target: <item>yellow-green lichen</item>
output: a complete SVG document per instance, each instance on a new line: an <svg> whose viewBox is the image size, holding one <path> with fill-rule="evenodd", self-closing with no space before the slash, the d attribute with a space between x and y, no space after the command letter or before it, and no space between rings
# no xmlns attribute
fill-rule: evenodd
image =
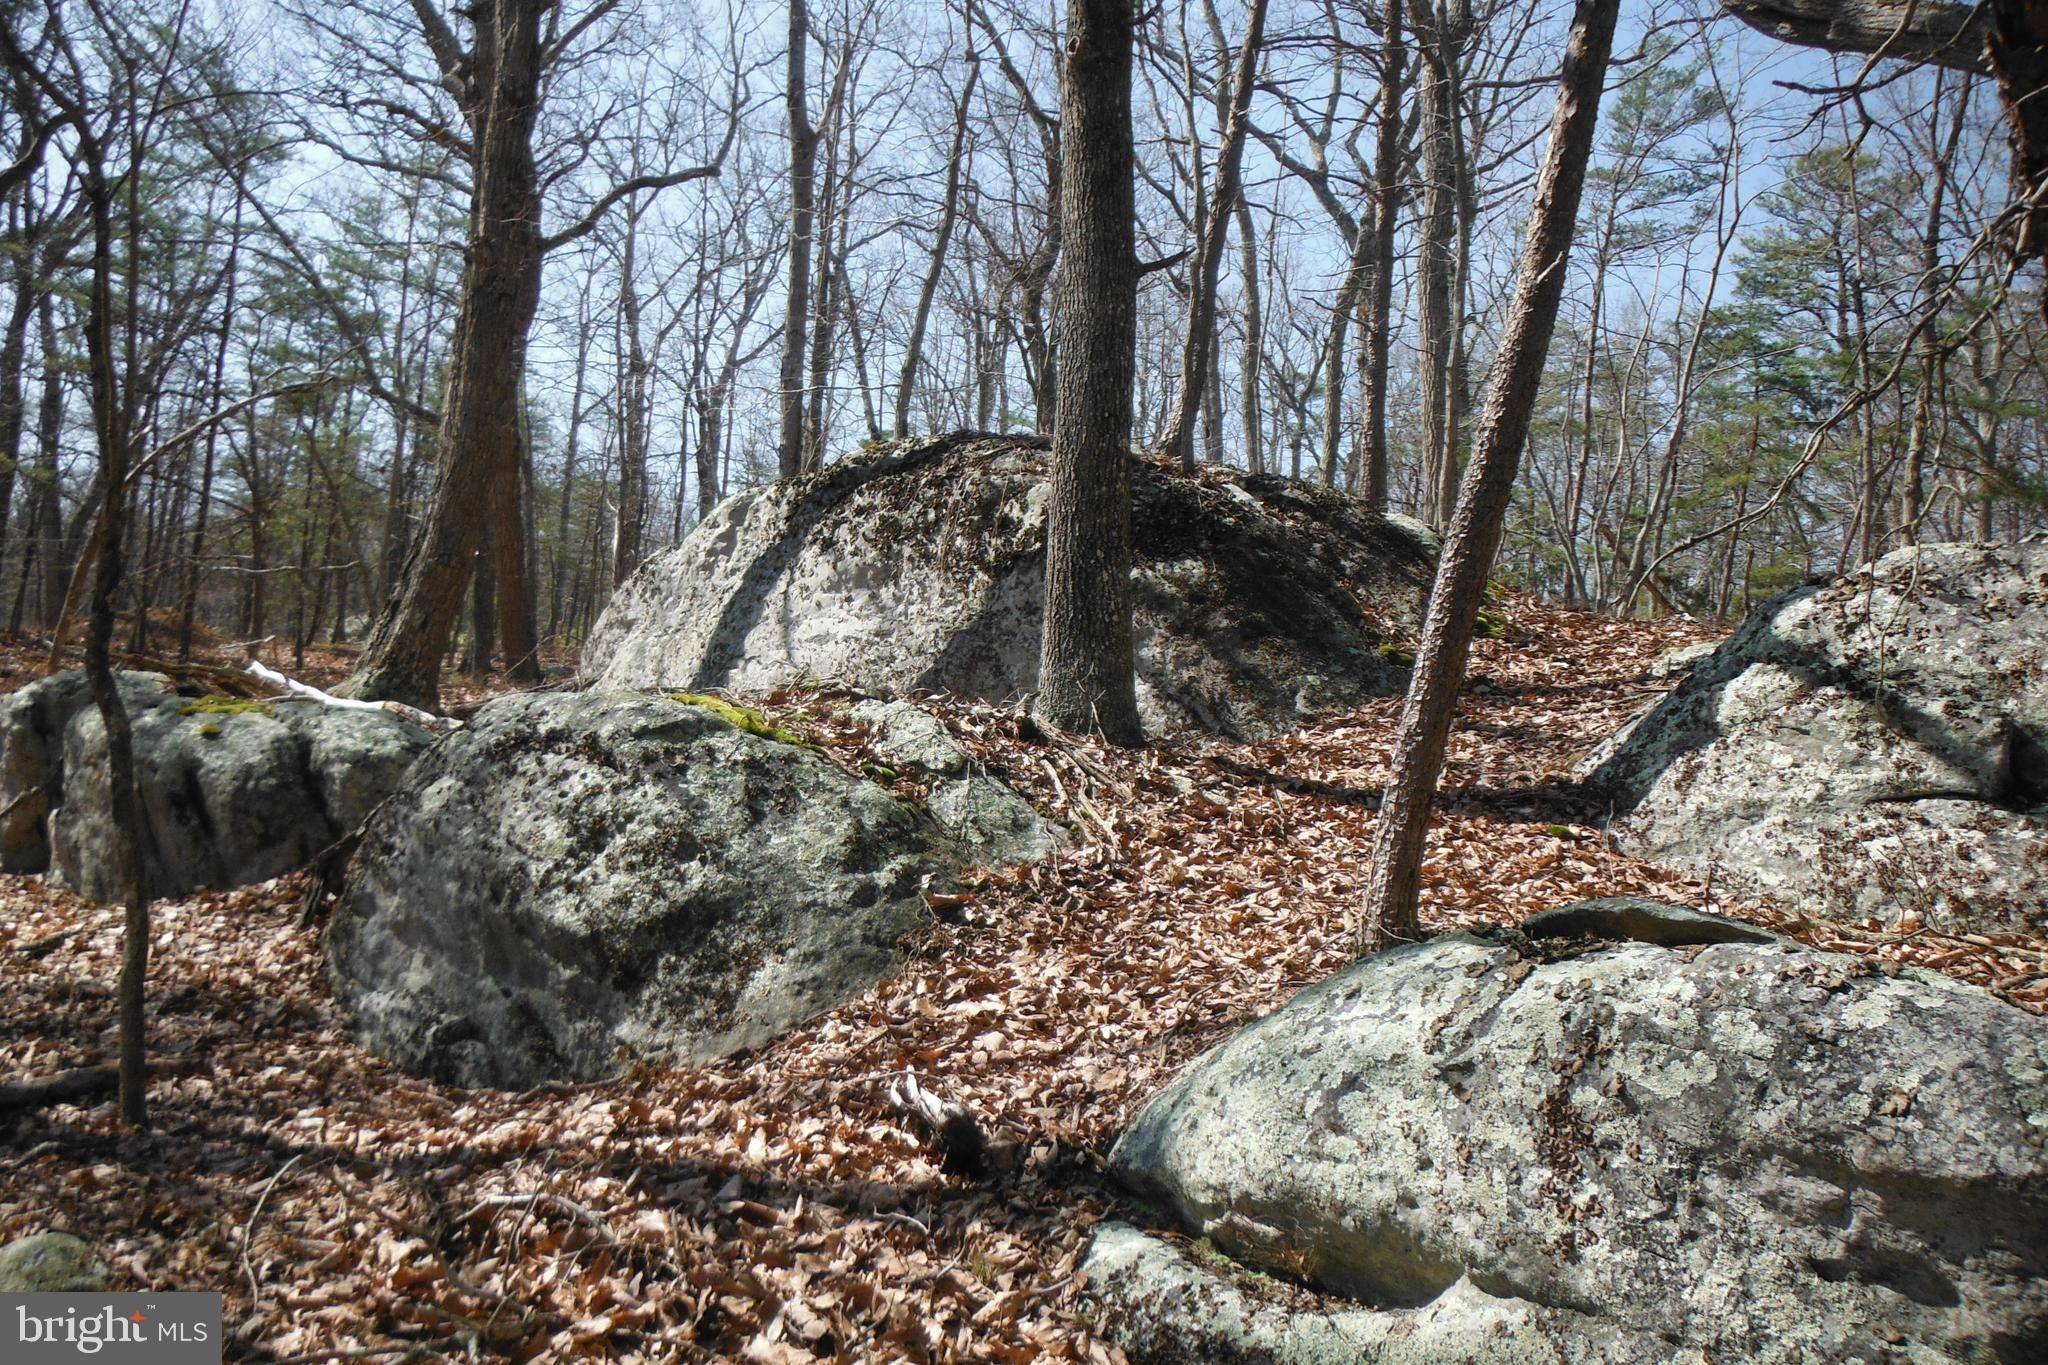
<svg viewBox="0 0 2048 1365"><path fill-rule="evenodd" d="M797 733L776 724L761 712L712 695L686 692L667 693L670 700L705 710L746 733L778 742L811 748Z"/></svg>
<svg viewBox="0 0 2048 1365"><path fill-rule="evenodd" d="M219 716L231 716L248 714L273 715L273 708L269 702L253 699L211 695L190 700L180 708L180 716L202 715Z"/></svg>

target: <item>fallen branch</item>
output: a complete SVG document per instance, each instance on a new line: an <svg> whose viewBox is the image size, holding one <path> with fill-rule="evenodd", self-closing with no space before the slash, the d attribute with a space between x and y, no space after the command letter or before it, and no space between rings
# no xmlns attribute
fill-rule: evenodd
<svg viewBox="0 0 2048 1365"><path fill-rule="evenodd" d="M119 1083L119 1065L109 1064L70 1070L37 1080L0 1084L0 1114L36 1110L53 1105L117 1093ZM152 1077L187 1074L206 1069L205 1064L187 1061L178 1063L157 1063L148 1068Z"/></svg>
<svg viewBox="0 0 2048 1365"><path fill-rule="evenodd" d="M252 659L246 666L246 672L297 697L338 709L385 712L436 734L446 734L462 727L462 722L453 718L434 715L418 708L394 701L367 701L338 697L287 676Z"/></svg>

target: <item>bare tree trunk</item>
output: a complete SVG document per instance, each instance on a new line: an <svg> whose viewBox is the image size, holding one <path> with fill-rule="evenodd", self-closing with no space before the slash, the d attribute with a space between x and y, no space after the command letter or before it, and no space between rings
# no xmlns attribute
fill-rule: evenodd
<svg viewBox="0 0 2048 1365"><path fill-rule="evenodd" d="M1391 0L1384 4L1380 90L1375 149L1371 273L1363 306L1364 413L1362 417L1362 499L1374 512L1386 511L1389 481L1387 394L1391 349L1391 306L1402 157L1402 104L1406 49L1402 28L1402 5Z"/></svg>
<svg viewBox="0 0 2048 1365"><path fill-rule="evenodd" d="M550 603L546 634L553 639L562 627L563 590L571 547L569 541L574 483L578 462L589 351L588 293L579 299L578 327L571 403L566 437L562 480L556 511L556 525L550 579Z"/></svg>
<svg viewBox="0 0 2048 1365"><path fill-rule="evenodd" d="M638 213L630 207L625 215L619 289L620 320L624 337L617 400L619 427L619 471L611 575L613 587L624 584L641 563L647 507L648 475L647 384L649 365L642 340L641 309L635 276Z"/></svg>
<svg viewBox="0 0 2048 1365"><path fill-rule="evenodd" d="M38 301L37 311L43 366L37 425L37 454L27 524L23 529L24 549L9 628L15 634L21 630L31 583L36 584L38 620L45 620L56 608L49 603L48 568L61 556L62 532L59 481L59 443L63 426L64 395L62 365L58 353L51 295L45 292Z"/></svg>
<svg viewBox="0 0 2048 1365"><path fill-rule="evenodd" d="M1250 0L1245 34L1232 79L1230 105L1219 148L1213 193L1195 239L1178 393L1160 445L1187 469L1194 467L1194 429L1211 369L1214 340L1217 286L1226 237L1241 194L1241 161L1249 123L1249 108L1262 47L1268 0Z"/></svg>
<svg viewBox="0 0 2048 1365"><path fill-rule="evenodd" d="M1249 204L1240 194L1236 210L1244 309L1244 344L1239 369L1241 419L1245 467L1254 474L1264 471L1263 431L1259 377L1264 355L1264 318L1260 285L1258 249Z"/></svg>
<svg viewBox="0 0 2048 1365"><path fill-rule="evenodd" d="M814 179L817 131L808 121L806 64L809 35L806 0L788 0L788 41L785 94L790 163L791 225L788 278L780 371L778 469L782 477L790 477L804 470L806 449L804 377L809 326L811 259L815 226Z"/></svg>
<svg viewBox="0 0 2048 1365"><path fill-rule="evenodd" d="M1920 524L1925 512L1924 482L1927 450L1933 430L1937 378L1943 366L1939 340L1935 326L1943 295L1938 279L1943 208L1951 167L1954 163L1968 105L1968 86L1964 85L1945 144L1935 141L1929 196L1920 242L1921 333L1918 344L1920 372L1908 442L1902 492L1902 530L1908 544L1921 540ZM1937 123L1942 111L1944 73L1937 70L1931 109Z"/></svg>
<svg viewBox="0 0 2048 1365"><path fill-rule="evenodd" d="M1368 282L1369 255L1376 243L1371 233L1361 227L1353 233L1346 271L1331 310L1330 327L1326 337L1322 362L1324 396L1320 480L1325 487L1335 486L1343 435L1343 391L1346 384L1349 324Z"/></svg>
<svg viewBox="0 0 2048 1365"><path fill-rule="evenodd" d="M408 555L400 587L373 628L355 672L342 689L348 695L438 709L439 674L473 567L485 495L505 484L515 505L521 456L520 393L530 325L537 306L541 276L538 191L532 139L540 102L540 19L546 0L495 0L476 9L475 75L482 109L471 119L475 129L474 182L462 286L439 430L437 471L423 526ZM524 560L524 543L500 546L505 561ZM517 527L518 519L492 516L498 532Z"/></svg>
<svg viewBox="0 0 2048 1365"><path fill-rule="evenodd" d="M955 117L940 219L935 235L932 252L920 288L895 392L892 431L898 441L909 436L909 413L932 304L944 271L946 255L958 217L971 104L980 75L980 62L970 47L968 71L955 107Z"/></svg>
<svg viewBox="0 0 2048 1365"><path fill-rule="evenodd" d="M0 336L0 539L4 537L10 519L26 411L24 380L28 327L33 318L35 302L34 274L38 252L20 249L15 259L16 276L13 300L4 331Z"/></svg>
<svg viewBox="0 0 2048 1365"><path fill-rule="evenodd" d="M1058 278L1061 344L1047 511L1045 607L1037 711L1046 722L1062 729L1098 733L1115 743L1141 744L1143 736L1135 702L1131 616L1130 441L1135 370L1136 280L1131 94L1135 17L1131 0L1068 0L1062 93L1062 262Z"/></svg>
<svg viewBox="0 0 2048 1365"><path fill-rule="evenodd" d="M1517 278L1516 291L1486 395L1473 458L1465 474L1433 588L1376 835L1374 866L1365 909L1361 948L1368 952L1417 938L1421 864L1429 815L1469 654L1475 620L1500 539L1555 323L1607 67L1619 0L1577 0L1549 136Z"/></svg>
<svg viewBox="0 0 2048 1365"><path fill-rule="evenodd" d="M181 598L178 655L181 662L191 658L217 457L218 423L208 426L202 450L202 466L193 529ZM224 274L224 300L209 385L211 407L219 409L225 395L225 370L229 340L237 312L238 267L242 225L242 204L238 197Z"/></svg>
<svg viewBox="0 0 2048 1365"><path fill-rule="evenodd" d="M1456 97L1456 70L1462 56L1463 27L1447 5L1438 4L1420 49L1424 59L1420 86L1423 178L1417 273L1423 463L1422 519L1441 529L1451 516L1448 496L1457 440L1452 409L1452 377L1456 335L1452 297L1456 285L1459 109Z"/></svg>

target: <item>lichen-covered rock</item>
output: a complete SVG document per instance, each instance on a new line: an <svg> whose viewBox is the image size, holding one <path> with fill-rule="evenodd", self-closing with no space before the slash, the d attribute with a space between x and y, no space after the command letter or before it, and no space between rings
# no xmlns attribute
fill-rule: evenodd
<svg viewBox="0 0 2048 1365"><path fill-rule="evenodd" d="M76 714L94 705L84 673L71 669L31 683L0 698L0 812L0 871L35 873L48 870L51 859L48 820L63 796L64 734ZM154 706L175 691L169 679L157 673L117 672L117 686L131 711Z"/></svg>
<svg viewBox="0 0 2048 1365"><path fill-rule="evenodd" d="M1398 1335L1413 1359L1622 1361L2041 1360L2048 1329L2048 1022L1949 979L1777 942L1683 946L1453 935L1375 956L1306 991L1198 1060L1140 1113L1111 1154L1114 1172L1180 1230L1209 1240L1239 1264L1349 1301L1304 1305L1257 1294L1257 1278L1105 1234L1088 1264L1111 1334L1162 1359L1325 1361L1343 1350L1245 1349L1297 1315L1315 1333L1354 1342L1361 1360Z"/></svg>
<svg viewBox="0 0 2048 1365"><path fill-rule="evenodd" d="M1617 811L1611 830L1624 851L1710 874L1740 892L1793 899L1812 912L1848 917L1912 910L1939 928L2041 928L2048 920L2048 546L1932 545L1900 550L1825 588L1802 588L1761 608L1666 699L1639 718L1588 760L1583 772Z"/></svg>
<svg viewBox="0 0 2048 1365"><path fill-rule="evenodd" d="M982 771L965 749L955 742L935 716L909 703L866 700L854 705L851 715L875 731L875 748L895 765L930 782L927 807L939 825L962 844L973 862L992 868L1043 859L1069 842L1065 831L1042 815L1011 786Z"/></svg>
<svg viewBox="0 0 2048 1365"><path fill-rule="evenodd" d="M91 1246L79 1237L67 1233L47 1232L20 1238L0 1248L0 1293L96 1292L105 1290L110 1282L109 1271Z"/></svg>
<svg viewBox="0 0 2048 1365"><path fill-rule="evenodd" d="M711 708L659 695L599 691L496 698L413 767L401 794L372 821L328 930L329 974L369 1046L413 1071L458 1084L506 1086L611 1075L630 1058L684 1065L760 1044L889 975L903 960L899 941L927 917L920 893L928 878L942 886L967 858L930 818L808 748L748 732Z"/></svg>
<svg viewBox="0 0 2048 1365"><path fill-rule="evenodd" d="M1025 438L954 436L900 444L841 462L819 474L728 498L677 548L651 562L614 596L584 649L584 675L600 688L766 688L818 677L885 694L933 689L1005 702L1035 689L1043 603L1044 445ZM1132 462L1136 655L1140 709L1152 728L1196 727L1244 737L1269 735L1404 689L1407 674L1375 652L1384 639L1374 621L1407 627L1417 622L1433 573L1434 553L1420 537L1328 490L1209 467L1191 475L1140 460Z"/></svg>
<svg viewBox="0 0 2048 1365"><path fill-rule="evenodd" d="M122 686L133 738L137 786L147 830L143 860L149 895L177 897L200 887L223 888L263 881L301 866L357 825L396 788L406 769L434 737L385 713L345 710L302 701L244 702L182 694L161 674L122 674ZM116 859L104 725L78 674L59 674L10 697L21 717L64 714L58 760L42 780L55 794L46 818L48 861L60 882L95 900L117 900L125 891ZM0 805L10 798L14 783L35 781L34 764L5 768ZM29 753L33 729L23 719L21 752ZM2 718L0 732L9 747L16 741Z"/></svg>

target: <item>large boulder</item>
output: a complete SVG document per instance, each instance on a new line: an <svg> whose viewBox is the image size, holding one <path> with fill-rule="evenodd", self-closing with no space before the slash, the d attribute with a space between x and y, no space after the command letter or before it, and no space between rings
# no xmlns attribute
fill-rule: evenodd
<svg viewBox="0 0 2048 1365"><path fill-rule="evenodd" d="M184 692L162 674L131 672L117 675L132 731L137 785L146 826L144 863L149 894L179 896L201 887L225 888L265 880L298 867L358 825L388 795L433 736L389 714L325 707L311 702L230 700ZM115 846L105 729L81 674L66 671L0 698L0 810L0 854L9 870L53 870L62 883L93 899L114 900L125 894Z"/></svg>
<svg viewBox="0 0 2048 1365"><path fill-rule="evenodd" d="M897 969L903 936L927 920L921 890L938 889L971 857L923 811L758 722L728 705L656 695L600 691L499 697L415 766L400 797L372 822L328 931L330 976L369 1045L411 1070L459 1084L509 1087L610 1075L629 1059L684 1065L764 1043Z"/></svg>
<svg viewBox="0 0 2048 1365"><path fill-rule="evenodd" d="M650 563L614 596L583 650L584 676L603 688L763 689L819 677L886 694L929 689L1004 702L1036 688L1042 607L1046 463L1043 443L1021 438L954 436L888 446L813 475L727 498L674 550ZM1435 554L1421 534L1363 510L1353 499L1297 482L1209 468L1191 476L1142 459L1132 462L1136 652L1140 709L1152 728L1195 727L1241 736L1266 736L1404 689L1407 674L1381 653L1385 630L1416 623L1432 578Z"/></svg>
<svg viewBox="0 0 2048 1365"><path fill-rule="evenodd" d="M1536 939L1508 932L1443 937L1369 958L1310 989L1198 1060L1141 1112L1111 1153L1113 1171L1173 1225L1223 1257L1118 1226L1098 1237L1086 1267L1111 1332L1145 1359L1270 1361L1415 1360L1641 1362L1732 1360L2043 1360L2048 1337L2048 1022L1952 980L1770 940L1662 945L1591 936ZM1616 932L1641 908L1607 906L1548 925ZM1276 1287L1266 1276L1319 1290L1315 1297ZM1697 941L1697 920L1668 930Z"/></svg>
<svg viewBox="0 0 2048 1365"><path fill-rule="evenodd" d="M1611 830L1624 851L1709 874L1737 891L1791 899L1816 912L1845 917L1910 910L1938 927L2042 929L2048 920L2048 546L1941 545L1902 549L1841 580L1792 592L1761 608L1670 695L1593 755L1583 771L1616 811Z"/></svg>

